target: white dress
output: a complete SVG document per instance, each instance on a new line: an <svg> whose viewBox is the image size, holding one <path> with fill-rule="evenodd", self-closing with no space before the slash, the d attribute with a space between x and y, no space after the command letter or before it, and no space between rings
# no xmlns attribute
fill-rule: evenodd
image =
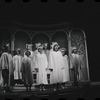
<svg viewBox="0 0 100 100"><path fill-rule="evenodd" d="M69 69L68 62L68 58L66 54L64 57L63 55L64 67L62 70L63 76L63 82L71 81L70 80Z"/></svg>
<svg viewBox="0 0 100 100"><path fill-rule="evenodd" d="M50 83L52 84L56 83L63 82L63 78L62 69L64 67L63 63L64 65L63 60L63 58L61 52L60 51L54 52L56 51L50 51L49 62L49 68L52 69L53 69L53 70L50 76Z"/></svg>
<svg viewBox="0 0 100 100"><path fill-rule="evenodd" d="M37 84L48 84L47 79L47 73L46 69L48 65L47 58L46 54L42 53L43 54L37 53L35 59L34 60L35 64L35 68L38 68L37 77Z"/></svg>
<svg viewBox="0 0 100 100"><path fill-rule="evenodd" d="M21 67L22 65L22 56L18 55L16 55L13 57L13 61L14 73L14 78L15 80L22 79Z"/></svg>

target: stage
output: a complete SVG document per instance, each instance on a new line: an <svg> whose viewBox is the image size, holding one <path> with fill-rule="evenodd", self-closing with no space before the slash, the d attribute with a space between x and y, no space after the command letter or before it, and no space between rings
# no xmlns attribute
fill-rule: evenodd
<svg viewBox="0 0 100 100"><path fill-rule="evenodd" d="M37 99L37 100L41 99L45 100L44 99L48 100L46 99L52 99L54 98L58 100L58 99L62 99L67 100L65 99L69 100L73 100L71 99L76 100L78 98L84 98L90 100L90 99L95 100L95 98L100 98L100 82L92 82L90 83L88 82L84 84L80 83L79 86L70 86L70 85L66 87L63 89L62 90L60 86L59 89L57 91L53 91L53 86L51 85L45 85L45 89L47 90L43 91L39 91L39 87L38 85L34 85L32 88L32 90L33 91L29 92L24 91L27 89L23 86L17 86L11 87L11 92L5 93L3 93L3 88L0 88L0 100L3 100L1 99L6 100L4 99L11 100L17 100L21 99L19 100L28 99L33 100L32 98L36 98L34 100Z"/></svg>

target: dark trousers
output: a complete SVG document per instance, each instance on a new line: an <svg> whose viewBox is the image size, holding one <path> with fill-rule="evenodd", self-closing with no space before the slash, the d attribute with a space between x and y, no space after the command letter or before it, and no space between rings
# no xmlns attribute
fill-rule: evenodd
<svg viewBox="0 0 100 100"><path fill-rule="evenodd" d="M78 68L78 66L74 66L74 83L76 83L77 85L79 75Z"/></svg>
<svg viewBox="0 0 100 100"><path fill-rule="evenodd" d="M2 76L4 81L3 85L5 86L6 84L8 87L9 77L9 70L7 69L3 69L2 72Z"/></svg>

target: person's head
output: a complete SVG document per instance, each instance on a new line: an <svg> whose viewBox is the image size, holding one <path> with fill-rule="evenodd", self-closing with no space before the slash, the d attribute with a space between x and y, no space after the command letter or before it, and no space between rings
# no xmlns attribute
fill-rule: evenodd
<svg viewBox="0 0 100 100"><path fill-rule="evenodd" d="M52 42L51 49L51 50L56 51L58 51L59 47L58 43L56 42Z"/></svg>
<svg viewBox="0 0 100 100"><path fill-rule="evenodd" d="M7 52L10 53L11 53L11 51L10 44L8 43L6 44Z"/></svg>
<svg viewBox="0 0 100 100"><path fill-rule="evenodd" d="M53 49L54 51L58 51L59 47L58 45L54 45Z"/></svg>
<svg viewBox="0 0 100 100"><path fill-rule="evenodd" d="M40 45L41 47L41 43L37 43L35 44L36 48L37 50Z"/></svg>
<svg viewBox="0 0 100 100"><path fill-rule="evenodd" d="M31 54L31 52L30 51L26 51L25 54L28 58Z"/></svg>
<svg viewBox="0 0 100 100"><path fill-rule="evenodd" d="M20 55L21 54L21 50L19 49L17 49L16 52L17 55Z"/></svg>
<svg viewBox="0 0 100 100"><path fill-rule="evenodd" d="M43 50L43 46L42 45L38 47L38 52L42 53Z"/></svg>
<svg viewBox="0 0 100 100"><path fill-rule="evenodd" d="M16 54L16 50L12 50L14 51L11 51L12 56L15 56Z"/></svg>
<svg viewBox="0 0 100 100"><path fill-rule="evenodd" d="M61 48L60 50L63 56L66 55L67 51L65 48Z"/></svg>
<svg viewBox="0 0 100 100"><path fill-rule="evenodd" d="M32 46L34 45L30 44L26 44L26 49L27 49L32 51Z"/></svg>
<svg viewBox="0 0 100 100"><path fill-rule="evenodd" d="M47 49L48 45L48 43L44 43L43 46L44 49Z"/></svg>
<svg viewBox="0 0 100 100"><path fill-rule="evenodd" d="M77 54L78 50L77 49L73 49L72 52L72 53Z"/></svg>
<svg viewBox="0 0 100 100"><path fill-rule="evenodd" d="M9 50L7 45L4 45L2 48L2 52L8 52Z"/></svg>

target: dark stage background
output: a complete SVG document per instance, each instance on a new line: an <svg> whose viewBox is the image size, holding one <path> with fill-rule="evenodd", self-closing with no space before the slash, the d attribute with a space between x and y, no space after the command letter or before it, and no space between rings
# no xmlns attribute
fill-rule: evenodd
<svg viewBox="0 0 100 100"><path fill-rule="evenodd" d="M100 62L99 53L100 49L99 45L100 41L100 35L99 37L100 31L100 3L98 2L94 2L94 0L84 0L84 2L76 2L76 0L66 0L66 1L64 4L63 2L61 3L57 0L47 0L49 1L45 3L41 3L40 0L31 0L31 1L27 3L23 3L23 1L21 0L13 0L12 2L6 3L5 4L4 0L1 0L0 3L0 27L6 26L6 27L13 23L13 21L20 23L23 25L41 26L42 25L46 26L49 25L55 25L63 23L68 23L68 28L77 28L75 27L81 28L85 31L87 39L88 52L89 60L90 78L91 81L94 82L100 81L100 76L99 78L100 72ZM2 38L1 35L0 38ZM7 34L6 31L5 33ZM28 39L27 41L29 41Z"/></svg>

